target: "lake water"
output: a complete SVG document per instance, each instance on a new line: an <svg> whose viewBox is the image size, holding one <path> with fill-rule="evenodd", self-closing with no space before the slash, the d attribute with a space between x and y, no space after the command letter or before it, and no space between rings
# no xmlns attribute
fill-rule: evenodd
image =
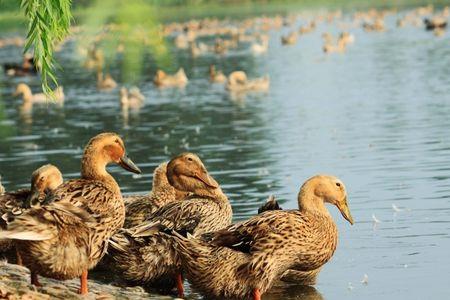
<svg viewBox="0 0 450 300"><path fill-rule="evenodd" d="M264 299L293 299L301 295L306 299L443 299L450 296L450 43L449 34L439 38L421 28L412 27L396 28L396 15L386 17L388 31L381 33L366 33L360 28L349 29L356 39L345 54L323 55L321 33L326 31L339 32L335 25L320 24L315 32L301 37L295 46L281 46L280 36L290 30L272 31L267 55L253 56L249 51L239 50L222 57L213 55L192 59L188 52L173 50L173 69L183 66L191 81L184 90L157 90L151 82L156 67L147 60L144 65L146 73L138 84L146 98L145 107L125 120L119 104L118 91L97 92L94 74L82 68L70 45L57 56L64 70L60 78L68 99L62 109L53 106L35 107L31 115L20 114L20 100L11 96L17 83L24 79L0 77L0 171L5 187L9 190L27 186L31 171L48 161L59 167L67 179L78 176L82 150L89 138L101 131L115 131L123 135L130 157L143 169L143 176L135 178L117 167L110 168L125 193L145 193L150 189L153 169L159 163L182 151L191 151L198 154L229 197L233 205L235 221L255 215L258 206L271 194L276 195L284 208L295 208L297 192L307 178L318 173L335 174L347 185L349 203L356 224L352 227L342 218L335 207L329 207L339 229L339 246L333 258L321 272L316 289L289 287L273 292ZM221 85L210 85L207 73L210 62L227 73L239 69L247 71L250 78L270 74L271 84L270 93L249 95L243 99L231 98ZM0 62L20 61L20 49L3 47L0 51ZM37 78L25 78L35 91L40 84ZM112 75L120 81L120 69L111 66ZM366 273L369 284L360 283ZM374 217L382 222L374 224ZM201 298L194 293L190 297Z"/></svg>

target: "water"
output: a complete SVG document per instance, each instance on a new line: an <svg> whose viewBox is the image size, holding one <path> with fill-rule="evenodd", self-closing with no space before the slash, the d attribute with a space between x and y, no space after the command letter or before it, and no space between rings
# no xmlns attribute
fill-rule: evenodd
<svg viewBox="0 0 450 300"><path fill-rule="evenodd" d="M27 186L31 171L47 162L56 163L67 179L78 176L82 148L90 137L101 131L116 131L123 136L130 156L143 170L144 176L135 178L117 167L110 168L125 193L143 193L149 191L153 167L175 154L186 150L198 153L231 200L236 220L244 219L254 214L261 203L271 194L276 195L284 208L295 208L298 188L309 177L318 173L334 174L345 182L348 190L350 207L357 224L351 226L342 218L335 207L329 207L337 223L340 235L338 249L321 273L315 290L291 287L272 292L268 299L293 299L300 295L313 299L423 299L427 297L441 299L449 296L450 162L450 47L448 35L438 38L420 28L396 28L394 15L387 18L388 32L367 34L360 29L350 29L357 39L345 54L323 55L320 33L330 30L337 33L335 26L321 24L314 33L301 37L297 45L288 47L280 46L280 35L289 31L271 32L269 54L257 57L246 51L238 51L224 57L209 56L192 59L188 54L174 50L174 67L183 66L191 80L185 90L157 90L150 81L156 67L146 62L146 74L138 85L147 97L145 107L126 121L119 106L118 91L106 93L96 91L94 74L81 68L79 58L73 56L70 46L59 55L59 60L65 71L60 78L68 97L64 107L35 107L31 116L20 114L20 101L10 96L20 79L0 77L1 92L0 107L0 173L8 190ZM236 69L246 70L250 77L270 74L271 88L268 94L248 95L245 99L237 100L229 96L222 86L209 84L207 77L207 67L212 61L227 73ZM21 58L17 48L0 49L0 62ZM37 79L30 78L26 81L36 88L40 85ZM120 70L111 65L113 75L120 80ZM368 274L368 284L361 284L364 274ZM373 215L382 222L374 226ZM393 204L402 210L396 213Z"/></svg>

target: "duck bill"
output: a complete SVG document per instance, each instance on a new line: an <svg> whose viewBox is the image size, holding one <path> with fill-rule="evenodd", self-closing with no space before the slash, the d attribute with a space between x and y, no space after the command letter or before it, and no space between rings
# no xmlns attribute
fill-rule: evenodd
<svg viewBox="0 0 450 300"><path fill-rule="evenodd" d="M346 196L341 203L340 201L337 206L341 213L344 218L352 225L354 224L354 221L352 217L348 206L347 200Z"/></svg>
<svg viewBox="0 0 450 300"><path fill-rule="evenodd" d="M194 174L194 177L201 181L208 186L212 188L218 188L219 186L217 182L206 172L198 172Z"/></svg>
<svg viewBox="0 0 450 300"><path fill-rule="evenodd" d="M130 172L137 174L141 174L141 171L129 157L125 154L120 159L118 163L122 168Z"/></svg>

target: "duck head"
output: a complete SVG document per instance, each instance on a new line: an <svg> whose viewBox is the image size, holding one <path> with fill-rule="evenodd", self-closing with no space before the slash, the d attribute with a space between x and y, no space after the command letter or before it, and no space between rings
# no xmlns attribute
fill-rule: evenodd
<svg viewBox="0 0 450 300"><path fill-rule="evenodd" d="M299 208L301 209L306 206L313 208L324 207L323 203L330 203L334 205L338 208L342 215L349 223L353 225L354 221L352 217L348 206L346 189L344 183L336 177L327 175L317 175L305 181L300 191L298 199L299 203Z"/></svg>
<svg viewBox="0 0 450 300"><path fill-rule="evenodd" d="M205 167L199 157L192 153L182 153L170 161L167 166L167 177L169 182L175 189L200 195L212 195L215 189L219 188L219 184L209 175Z"/></svg>
<svg viewBox="0 0 450 300"><path fill-rule="evenodd" d="M85 149L82 162L82 174L84 178L90 178L103 175L102 173L106 173L105 166L111 163L116 163L124 169L133 173L139 174L142 172L127 155L123 140L115 133L101 133L91 139Z"/></svg>
<svg viewBox="0 0 450 300"><path fill-rule="evenodd" d="M48 164L39 168L32 173L31 180L31 187L30 194L28 198L26 203L26 207L30 207L37 204L41 195L46 194L54 190L63 183L63 179L62 175L60 171L55 165Z"/></svg>

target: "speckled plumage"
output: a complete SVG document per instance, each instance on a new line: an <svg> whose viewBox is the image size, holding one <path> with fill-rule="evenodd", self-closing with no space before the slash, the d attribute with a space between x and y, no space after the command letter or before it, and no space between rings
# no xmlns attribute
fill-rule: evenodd
<svg viewBox="0 0 450 300"><path fill-rule="evenodd" d="M31 180L31 189L22 189L15 191L0 194L0 229L5 230L7 229L7 225L10 220L19 215L30 208L30 206L36 205L44 201L46 194L52 191L61 184L63 181L62 175L58 168L52 165L48 164L37 169L32 173ZM0 253L8 250L12 247L13 243L11 240L0 240ZM31 203L31 198L30 197L32 193L37 193L38 196L36 202Z"/></svg>
<svg viewBox="0 0 450 300"><path fill-rule="evenodd" d="M169 183L166 174L167 168L167 164L165 161L154 170L152 188L151 192L147 195L136 195L124 197L126 213L124 228L131 228L142 224L147 218L159 208L171 202L184 199L189 193L178 191Z"/></svg>
<svg viewBox="0 0 450 300"><path fill-rule="evenodd" d="M34 273L57 279L69 279L79 276L96 265L106 251L109 239L123 224L125 216L125 210L120 189L113 177L106 170L106 165L114 161L129 171L140 172L135 165L126 157L125 148L121 139L115 133L102 133L91 139L85 149L82 161L81 179L70 180L59 187L46 200L47 204L40 207L31 209L10 223L6 232L0 232L0 237L4 236L17 239L16 244L25 265Z"/></svg>
<svg viewBox="0 0 450 300"><path fill-rule="evenodd" d="M198 157L188 153L180 155L171 161L182 161L187 157L191 157L196 160L195 164L180 171L170 167L175 165L169 163L167 175L169 180L178 190L191 192L194 194L182 201L172 202L162 207L149 217L149 221L143 225L115 235L112 239L113 256L117 267L125 279L142 284L153 285L159 285L164 288L172 288L175 274L179 273L179 262L172 246L170 236L165 233L167 229L190 233L194 235L198 235L210 231L218 230L225 227L231 223L232 210L228 200L218 185L207 173ZM201 171L204 175L197 175Z"/></svg>
<svg viewBox="0 0 450 300"><path fill-rule="evenodd" d="M175 232L173 237L174 247L182 262L183 273L192 285L196 289L206 296L214 298L231 298L246 299L251 297L256 288L261 293L266 292L285 271L292 268L303 271L310 271L318 269L332 257L337 245L337 229L332 218L325 207L324 202L329 202L338 206L348 220L352 223L346 200L345 188L340 180L330 176L315 176L307 181L303 186L299 194L299 210L284 210L266 211L245 221L219 231L205 234L199 239L192 237L186 238Z"/></svg>
<svg viewBox="0 0 450 300"><path fill-rule="evenodd" d="M293 283L301 285L315 285L317 281L317 277L321 269L322 268L318 268L318 269L310 271L304 271L292 269L289 269L281 275L280 279L281 281ZM277 201L273 195L271 195L264 204L260 206L258 210L258 214L265 212L265 211L282 210L282 208Z"/></svg>

